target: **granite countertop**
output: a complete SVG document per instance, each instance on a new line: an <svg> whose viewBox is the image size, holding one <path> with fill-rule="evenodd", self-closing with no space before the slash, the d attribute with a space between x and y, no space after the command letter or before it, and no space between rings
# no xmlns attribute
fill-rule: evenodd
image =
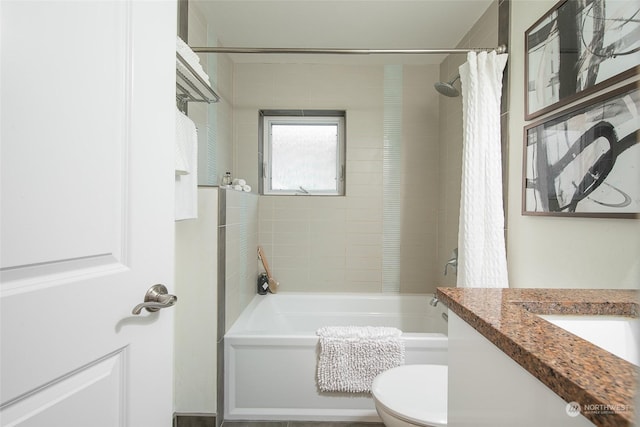
<svg viewBox="0 0 640 427"><path fill-rule="evenodd" d="M533 289L442 288L437 288L436 295L451 310L468 323L490 341L567 402L577 402L582 405L604 405L615 410L601 411L583 411L583 415L598 426L632 426L634 417L633 401L637 382L637 371L634 365L540 318L538 314L618 315L634 317L639 316L638 292L632 290Z"/></svg>

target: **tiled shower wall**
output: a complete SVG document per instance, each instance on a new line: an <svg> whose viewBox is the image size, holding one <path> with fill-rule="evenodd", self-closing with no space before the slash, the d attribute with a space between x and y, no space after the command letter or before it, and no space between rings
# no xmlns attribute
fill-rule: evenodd
<svg viewBox="0 0 640 427"><path fill-rule="evenodd" d="M380 65L363 66L318 64L234 64L235 148L234 175L245 178L254 188L258 188L258 110L263 109L330 109L347 110L347 169L345 197L259 196L259 241L264 247L282 291L383 292L383 215L384 83L385 67ZM402 115L401 166L396 172L401 180L400 192L402 204L398 217L401 267L400 292L433 292L435 288L437 233L438 143L438 100L432 84L439 79L439 66L403 65L402 70Z"/></svg>
<svg viewBox="0 0 640 427"><path fill-rule="evenodd" d="M228 330L251 300L256 295L258 271L257 257L258 235L258 196L254 193L220 189L221 197L219 221L219 233L225 237L218 239L225 242L219 249L219 264L224 263L224 281L218 285L223 287L225 306L218 309L224 312L224 333Z"/></svg>
<svg viewBox="0 0 640 427"><path fill-rule="evenodd" d="M218 188L217 235L217 305L210 310L217 316L214 328L203 326L209 334L216 337L217 356L214 361L206 360L200 362L209 366L214 362L217 372L216 379L210 383L210 387L216 389L215 404L218 410L215 425L219 426L223 423L224 393L224 335L256 294L258 270L257 265L258 223L258 198L256 194ZM208 423L203 425L214 425L210 417L202 421Z"/></svg>

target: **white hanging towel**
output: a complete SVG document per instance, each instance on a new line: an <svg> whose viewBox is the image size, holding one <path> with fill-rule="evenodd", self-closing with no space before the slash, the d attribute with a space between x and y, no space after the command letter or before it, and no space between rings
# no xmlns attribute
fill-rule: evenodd
<svg viewBox="0 0 640 427"><path fill-rule="evenodd" d="M192 120L176 108L176 125L175 148L176 153L175 166L175 220L193 219L197 218L197 207L198 203L197 194L197 130L195 125Z"/></svg>
<svg viewBox="0 0 640 427"><path fill-rule="evenodd" d="M503 72L507 59L507 54L498 55L494 52L470 52L467 57L467 62L459 67L462 85L463 107L463 156L461 196L458 241L459 257L457 275L457 287L508 287L508 281L504 232L504 219L502 193L501 137L500 136L500 104Z"/></svg>
<svg viewBox="0 0 640 427"><path fill-rule="evenodd" d="M401 338L402 333L398 328L384 327L357 327L353 326L339 327L325 327L318 329L317 334L320 338L320 349L317 372L317 383L321 392L370 392L373 379L380 373L404 363L405 355L404 343Z"/></svg>

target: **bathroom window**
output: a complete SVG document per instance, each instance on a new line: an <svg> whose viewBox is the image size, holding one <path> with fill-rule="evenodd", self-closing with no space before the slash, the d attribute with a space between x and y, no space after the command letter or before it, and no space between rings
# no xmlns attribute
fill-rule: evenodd
<svg viewBox="0 0 640 427"><path fill-rule="evenodd" d="M261 193L268 195L344 195L345 169L345 111L330 111L288 110L286 111L261 111L261 158L262 178Z"/></svg>

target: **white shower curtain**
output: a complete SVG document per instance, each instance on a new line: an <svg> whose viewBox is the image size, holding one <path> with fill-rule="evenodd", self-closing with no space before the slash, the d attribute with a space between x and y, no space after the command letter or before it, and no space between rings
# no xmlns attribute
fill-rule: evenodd
<svg viewBox="0 0 640 427"><path fill-rule="evenodd" d="M461 199L458 240L458 262L457 287L508 287L508 282L504 233L504 220L502 196L501 145L500 128L500 104L503 70L507 60L507 54L498 55L494 52L469 52L466 63L459 67L462 86L463 106L463 155Z"/></svg>

